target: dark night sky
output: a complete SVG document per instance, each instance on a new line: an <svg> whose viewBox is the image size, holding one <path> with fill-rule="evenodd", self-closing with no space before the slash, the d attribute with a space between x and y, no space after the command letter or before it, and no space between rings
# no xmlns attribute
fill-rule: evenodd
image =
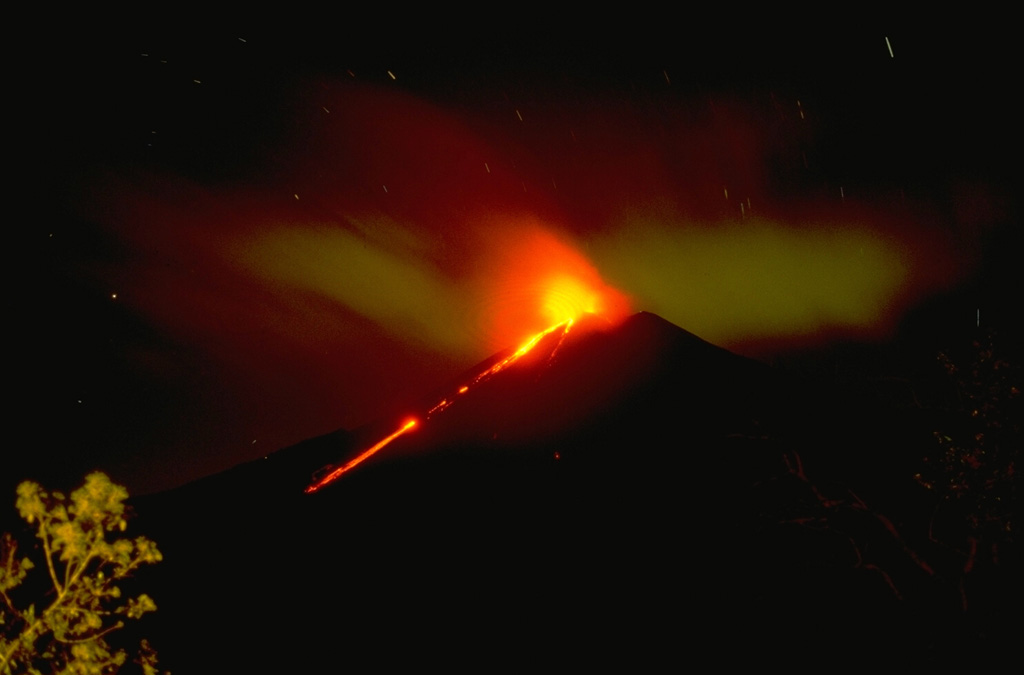
<svg viewBox="0 0 1024 675"><path fill-rule="evenodd" d="M172 486L341 426L354 427L423 394L455 373L546 325L545 302L596 303L606 311L651 310L718 345L782 363L797 349L825 355L853 343L881 353L896 344L924 355L982 324L1016 330L1019 137L1010 84L1016 80L1012 44L989 31L962 36L889 30L745 35L637 22L579 34L568 27L512 27L471 35L450 28L404 40L385 25L353 19L328 31L64 31L40 39L20 80L29 203L27 255L16 254L26 292L14 301L19 401L12 419L18 437L32 439L26 466L7 473L10 479L103 468L135 493Z"/></svg>

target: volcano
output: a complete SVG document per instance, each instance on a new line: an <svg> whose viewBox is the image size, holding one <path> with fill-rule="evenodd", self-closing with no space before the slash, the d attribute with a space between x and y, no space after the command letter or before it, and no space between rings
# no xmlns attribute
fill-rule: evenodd
<svg viewBox="0 0 1024 675"><path fill-rule="evenodd" d="M633 458L642 462L646 447L662 447L664 422L673 420L680 435L721 432L732 423L721 414L755 419L753 395L764 377L764 367L717 348L651 314L640 313L617 328L595 315L558 324L532 337L518 349L498 354L464 373L446 388L423 401L421 414L394 422L394 431L369 447L369 453L358 455L337 467L324 467L308 491L314 492L387 445L387 456L436 462L440 456L460 455L459 463L493 462L506 453L516 465L529 457L586 462L600 454L600 448L620 444L637 445ZM677 382L690 382L696 395L685 395Z"/></svg>
<svg viewBox="0 0 1024 675"><path fill-rule="evenodd" d="M716 347L652 314L639 313L614 326L593 316L541 335L531 346L496 354L425 397L418 411L403 410L361 429L337 431L174 490L136 500L137 526L160 545L166 560L138 578L160 608L141 628L176 672L327 672L355 665L382 668L432 665L484 668L507 664L619 664L630 668L689 661L692 654L734 664L753 658L836 664L894 654L926 661L947 658L954 633L963 652L972 650L954 594L936 578L942 574L897 527L918 516L905 494L914 483L903 469L916 431L886 411L828 386L790 381L767 366ZM385 446L330 481L323 480L385 440Z"/></svg>

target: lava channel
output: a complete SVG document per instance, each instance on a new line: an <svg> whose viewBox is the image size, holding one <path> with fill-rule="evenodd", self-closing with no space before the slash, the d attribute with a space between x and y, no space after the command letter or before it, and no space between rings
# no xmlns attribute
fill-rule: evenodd
<svg viewBox="0 0 1024 675"><path fill-rule="evenodd" d="M415 427L417 423L416 419L411 419L397 430L340 467L333 471L323 478L307 487L305 491L308 494L314 493L323 487L337 479L342 475L375 454L396 439Z"/></svg>
<svg viewBox="0 0 1024 675"><path fill-rule="evenodd" d="M574 323L573 319L569 318L534 335L512 354L476 376L469 385L461 386L458 390L459 395L465 394L472 387L487 380L497 373L508 368L534 349L545 337L562 328L563 332L549 358L549 363L561 346ZM322 478L313 482L305 489L305 493L310 494L335 481L347 472L371 457L399 437L416 427L418 423L416 419L410 419L394 432L343 465L332 471ZM445 410L455 402L455 397L449 397L442 400L427 411L426 419Z"/></svg>

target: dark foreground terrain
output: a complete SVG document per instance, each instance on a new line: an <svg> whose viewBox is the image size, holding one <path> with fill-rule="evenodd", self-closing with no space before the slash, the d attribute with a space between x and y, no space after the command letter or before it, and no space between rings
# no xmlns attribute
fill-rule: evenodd
<svg viewBox="0 0 1024 675"><path fill-rule="evenodd" d="M494 376L360 467L312 496L303 492L317 468L346 459L389 433L401 416L371 427L324 436L173 491L136 500L134 528L158 542L166 559L137 579L160 607L140 625L172 672L329 672L411 666L466 667L612 664L633 671L659 664L783 663L806 669L860 663L977 666L1007 652L1018 637L1019 605L1012 540L986 541L958 515L936 524L937 496L913 477L932 445L933 418L832 386L790 381L770 368L719 349L650 314L637 314L618 327L582 326L558 347L554 336L512 367Z"/></svg>

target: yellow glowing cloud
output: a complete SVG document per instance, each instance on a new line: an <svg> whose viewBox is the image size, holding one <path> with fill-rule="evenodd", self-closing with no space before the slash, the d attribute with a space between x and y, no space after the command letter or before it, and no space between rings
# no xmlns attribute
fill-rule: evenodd
<svg viewBox="0 0 1024 675"><path fill-rule="evenodd" d="M283 226L240 241L234 254L236 262L249 272L288 293L307 293L326 297L380 325L390 334L400 335L414 343L455 352L474 352L472 337L458 321L467 301L465 293L436 269L423 254L421 243L407 230L382 223L375 230L375 236L362 236L340 226Z"/></svg>
<svg viewBox="0 0 1024 675"><path fill-rule="evenodd" d="M592 244L591 255L607 279L634 296L636 304L718 344L735 346L751 341L811 338L825 333L848 332L865 337L887 332L916 289L909 286L914 266L924 264L909 254L906 243L863 227L825 225L815 228L786 227L772 222L751 220L707 228L675 226L654 222L636 222Z"/></svg>

